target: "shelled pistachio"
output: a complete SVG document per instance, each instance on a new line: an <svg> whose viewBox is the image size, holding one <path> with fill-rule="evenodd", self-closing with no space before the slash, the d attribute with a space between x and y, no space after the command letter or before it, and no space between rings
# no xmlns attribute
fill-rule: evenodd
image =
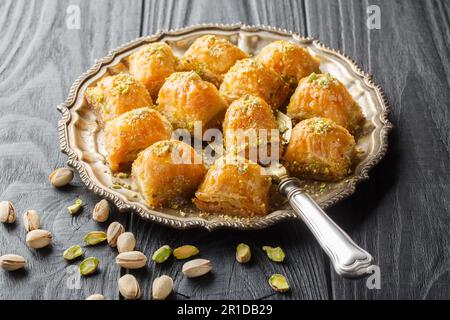
<svg viewBox="0 0 450 320"><path fill-rule="evenodd" d="M249 246L243 243L241 243L237 246L236 251L236 260L240 263L246 263L250 261L251 257L251 251Z"/></svg>
<svg viewBox="0 0 450 320"><path fill-rule="evenodd" d="M164 245L155 251L152 256L152 260L156 262L157 263L162 263L166 261L170 256L172 252L171 248L167 245Z"/></svg>
<svg viewBox="0 0 450 320"><path fill-rule="evenodd" d="M269 259L275 262L283 262L285 258L285 254L283 250L279 247L275 247L275 248L268 246L263 246L262 248L266 253Z"/></svg>
<svg viewBox="0 0 450 320"><path fill-rule="evenodd" d="M64 251L63 256L63 258L70 261L71 260L73 260L83 255L84 254L83 250L80 245L74 245Z"/></svg>
<svg viewBox="0 0 450 320"><path fill-rule="evenodd" d="M283 275L279 274L275 274L271 276L268 281L270 286L276 291L281 292L285 292L289 290L289 285L286 279Z"/></svg>
<svg viewBox="0 0 450 320"><path fill-rule="evenodd" d="M192 245L184 245L179 247L178 247L173 250L173 254L175 258L180 260L182 259L186 259L196 255L199 253L199 249L196 247Z"/></svg>
<svg viewBox="0 0 450 320"><path fill-rule="evenodd" d="M80 263L79 270L80 274L84 276L87 276L92 274L96 272L99 264L100 264L100 260L98 258L94 257L88 257Z"/></svg>
<svg viewBox="0 0 450 320"><path fill-rule="evenodd" d="M88 245L95 245L107 240L107 235L105 232L101 231L92 231L88 233L83 237L83 241Z"/></svg>

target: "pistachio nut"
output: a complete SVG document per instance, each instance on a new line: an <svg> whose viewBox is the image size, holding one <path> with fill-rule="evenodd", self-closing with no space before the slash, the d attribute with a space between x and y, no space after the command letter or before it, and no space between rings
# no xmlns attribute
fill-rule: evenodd
<svg viewBox="0 0 450 320"><path fill-rule="evenodd" d="M94 294L90 296L85 299L86 300L106 300L106 298L101 294Z"/></svg>
<svg viewBox="0 0 450 320"><path fill-rule="evenodd" d="M69 212L69 213L73 215L78 213L82 207L83 202L82 201L81 199L77 198L73 204L66 208Z"/></svg>
<svg viewBox="0 0 450 320"><path fill-rule="evenodd" d="M26 263L26 262L25 258L19 255L13 254L6 254L0 257L0 267L8 271L12 271L20 269L25 267Z"/></svg>
<svg viewBox="0 0 450 320"><path fill-rule="evenodd" d="M58 168L50 174L48 178L51 184L55 187L62 187L68 184L72 181L73 177L73 171L68 168Z"/></svg>
<svg viewBox="0 0 450 320"><path fill-rule="evenodd" d="M119 253L127 252L135 250L134 249L136 244L136 240L133 233L129 232L124 232L118 237L117 242L117 248Z"/></svg>
<svg viewBox="0 0 450 320"><path fill-rule="evenodd" d="M173 279L170 277L166 275L161 275L163 276L158 277L153 281L152 288L152 295L153 299L158 300L165 300L171 293L173 289Z"/></svg>
<svg viewBox="0 0 450 320"><path fill-rule="evenodd" d="M109 205L109 203L104 199L103 199L95 205L95 206L92 213L93 219L94 220L98 222L105 222L109 217L110 210Z"/></svg>
<svg viewBox="0 0 450 320"><path fill-rule="evenodd" d="M145 266L147 262L147 258L142 252L136 251L130 251L128 252L124 252L119 254L116 258L116 263L122 267L124 268L131 269L136 269L141 268Z"/></svg>
<svg viewBox="0 0 450 320"><path fill-rule="evenodd" d="M41 228L40 227L41 221L39 212L35 210L27 210L23 215L23 220L24 226L27 232Z"/></svg>
<svg viewBox="0 0 450 320"><path fill-rule="evenodd" d="M130 274L126 274L119 279L118 284L119 291L124 298L128 300L135 300L140 298L141 294L141 292L139 284L134 276Z"/></svg>
<svg viewBox="0 0 450 320"><path fill-rule="evenodd" d="M275 262L283 262L285 258L285 254L283 250L279 247L274 248L269 246L263 246L262 248L266 253L269 259Z"/></svg>
<svg viewBox="0 0 450 320"><path fill-rule="evenodd" d="M84 276L87 276L92 274L96 272L97 269L99 264L100 264L100 260L98 258L94 257L88 257L80 263L79 270L80 274Z"/></svg>
<svg viewBox="0 0 450 320"><path fill-rule="evenodd" d="M250 261L251 257L251 251L249 246L243 243L239 243L236 249L236 260L240 263L246 263Z"/></svg>
<svg viewBox="0 0 450 320"><path fill-rule="evenodd" d="M205 259L195 259L184 263L184 264L182 268L182 272L185 276L189 278L193 278L201 276L211 271L212 269L212 265L210 261Z"/></svg>
<svg viewBox="0 0 450 320"><path fill-rule="evenodd" d="M0 204L0 222L5 223L14 223L16 219L16 211L11 201L1 201Z"/></svg>
<svg viewBox="0 0 450 320"><path fill-rule="evenodd" d="M107 235L105 232L101 231L92 231L88 233L83 237L83 241L88 245L95 245L100 243L106 240L107 239Z"/></svg>
<svg viewBox="0 0 450 320"><path fill-rule="evenodd" d="M286 279L283 275L279 274L275 274L271 276L268 281L270 286L276 291L281 292L285 292L289 290L289 285Z"/></svg>
<svg viewBox="0 0 450 320"><path fill-rule="evenodd" d="M70 261L71 260L73 260L83 255L84 254L83 250L80 245L74 245L64 251L63 256L63 258Z"/></svg>
<svg viewBox="0 0 450 320"><path fill-rule="evenodd" d="M196 247L192 245L183 245L183 246L176 248L173 250L173 254L176 259L186 259L196 255L199 253L199 249Z"/></svg>
<svg viewBox="0 0 450 320"><path fill-rule="evenodd" d="M112 222L109 226L107 230L107 238L108 244L112 247L116 247L118 238L125 230L123 226L120 223L116 222Z"/></svg>
<svg viewBox="0 0 450 320"><path fill-rule="evenodd" d="M37 229L29 232L26 236L26 242L29 247L36 249L42 248L48 246L52 241L52 233L46 230Z"/></svg>
<svg viewBox="0 0 450 320"><path fill-rule="evenodd" d="M157 263L162 263L166 261L170 256L172 252L171 248L168 245L164 245L154 252L151 259Z"/></svg>

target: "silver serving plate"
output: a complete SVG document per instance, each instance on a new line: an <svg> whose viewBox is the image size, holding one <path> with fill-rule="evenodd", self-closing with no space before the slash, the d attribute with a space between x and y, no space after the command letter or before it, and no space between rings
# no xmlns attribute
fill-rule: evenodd
<svg viewBox="0 0 450 320"><path fill-rule="evenodd" d="M388 142L388 131L392 126L388 120L389 107L382 89L373 82L372 76L367 74L351 59L343 54L324 45L318 41L283 30L262 26L208 24L167 31L162 31L154 35L139 38L111 51L107 56L99 60L73 83L67 101L58 106L58 110L63 114L58 124L61 151L68 155L68 164L79 172L82 181L90 190L114 203L122 211L133 211L145 219L179 229L185 229L195 227L203 227L209 230L226 227L241 229L259 229L267 227L284 220L298 218L286 199L274 193L272 204L273 211L265 217L247 219L210 215L200 212L191 205L178 208L150 209L145 203L138 192L123 187L119 189L112 188L113 184L132 185L130 178L120 179L112 175L105 161L103 134L97 125L95 116L87 106L84 96L85 90L104 75L117 73L124 70L122 60L143 45L157 41L166 41L179 57L197 37L207 34L214 34L224 36L250 54L256 54L262 47L275 40L284 39L295 42L305 47L320 60L322 72L329 72L345 84L362 108L367 121L362 134L358 137L357 146L361 151L359 160L349 177L343 181L335 183L326 183L302 181L301 186L321 208L325 209L354 193L357 183L368 178L368 171L378 163L386 153Z"/></svg>

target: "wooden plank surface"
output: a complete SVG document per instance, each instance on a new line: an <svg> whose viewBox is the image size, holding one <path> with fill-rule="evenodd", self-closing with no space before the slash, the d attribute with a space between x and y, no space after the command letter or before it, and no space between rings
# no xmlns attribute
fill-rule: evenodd
<svg viewBox="0 0 450 320"><path fill-rule="evenodd" d="M147 278L153 278L161 274L167 274L175 278L175 290L182 295L175 295L174 298L213 299L328 299L326 275L328 271L321 250L312 238L306 228L298 222L288 222L267 230L255 232L240 232L233 230L226 230L211 232L203 230L180 231L144 222L136 215L131 222L131 231L137 235L139 248L149 256L162 245L168 244L174 247L184 244L193 244L200 248L202 257L212 260L213 266L213 273L207 277L191 280L182 277L181 271L182 261L172 261L162 266L151 264L150 269L144 272L134 272L145 286L144 293L150 289L151 283ZM202 1L150 1L145 3L144 14L143 35L155 33L161 29L170 29L188 25L210 22L225 23L242 22L248 24L260 24L273 25L303 33L302 14L300 2L294 1L283 1L279 2L269 1ZM274 273L283 273L289 278L292 289L290 294L273 294L273 290L267 284L268 277ZM235 246L241 242L247 243L253 248L254 260L249 266L243 266L235 261ZM261 249L263 245L281 246L286 252L288 259L281 265L269 261ZM291 12L297 12L298 16L293 17Z"/></svg>
<svg viewBox="0 0 450 320"><path fill-rule="evenodd" d="M81 289L72 289L76 280L70 272L75 271L61 259L63 250L69 246L80 242L86 232L106 227L91 220L90 215L93 206L99 199L85 188L77 177L72 186L63 190L54 190L47 181L47 176L54 168L64 165L66 158L60 153L56 125L60 116L55 107L65 99L71 84L78 76L94 63L94 59L102 57L112 48L139 36L139 23L142 5L140 1L133 1L126 4L120 1L5 1L0 1L0 173L0 200L12 200L18 212L18 220L14 226L0 225L0 255L10 252L24 255L28 260L29 266L25 272L11 273L0 272L0 299L82 299L95 292L104 292L108 298L118 298L117 281L120 269L112 262L116 253L108 248L88 248L86 254L98 256L102 261L100 274L88 279L81 279ZM37 251L27 248L21 217L24 211L31 208L41 211L44 228L53 232L54 242L52 248ZM66 28L66 10L70 4L79 4L81 21L79 31ZM86 204L82 213L73 219L66 209L79 196ZM111 219L124 220L124 216L114 211Z"/></svg>
<svg viewBox="0 0 450 320"><path fill-rule="evenodd" d="M449 109L450 28L449 21L450 5L448 1L346 1L306 0L307 28L310 35L319 39L335 48L340 49L358 61L385 90L392 108L391 119L395 127L390 136L389 153L383 162L371 172L371 179L359 186L355 195L330 211L339 223L360 243L373 253L381 271L381 290L368 290L363 281L343 280L331 272L332 299L422 299L449 298L450 258L449 246L450 240L448 214L450 210L449 192L450 188L450 114ZM366 26L366 10L368 5L378 5L381 10L381 30L368 30Z"/></svg>

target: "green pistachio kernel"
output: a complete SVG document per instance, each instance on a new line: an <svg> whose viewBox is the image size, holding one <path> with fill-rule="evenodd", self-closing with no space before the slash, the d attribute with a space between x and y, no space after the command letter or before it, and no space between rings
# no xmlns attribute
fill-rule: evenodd
<svg viewBox="0 0 450 320"><path fill-rule="evenodd" d="M71 260L73 260L83 255L84 252L83 251L80 245L75 245L73 246L72 246L66 250L65 250L63 254L63 258L70 261Z"/></svg>
<svg viewBox="0 0 450 320"><path fill-rule="evenodd" d="M163 246L157 250L156 250L152 256L152 260L156 262L157 263L162 263L167 260L170 256L172 252L171 248L167 245L165 245Z"/></svg>
<svg viewBox="0 0 450 320"><path fill-rule="evenodd" d="M274 248L269 246L263 246L262 248L266 253L269 259L275 262L283 262L285 258L285 254L283 250L279 247Z"/></svg>

